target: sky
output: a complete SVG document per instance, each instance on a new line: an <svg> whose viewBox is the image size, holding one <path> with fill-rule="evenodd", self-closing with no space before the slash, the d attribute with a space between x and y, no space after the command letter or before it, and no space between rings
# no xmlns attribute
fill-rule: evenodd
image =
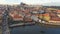
<svg viewBox="0 0 60 34"><path fill-rule="evenodd" d="M42 4L45 5L45 3L52 3L50 4L55 3L60 3L60 0L0 0L0 4L7 4L11 5L16 4L20 4L22 2L28 4L36 4L34 5L38 4Z"/></svg>

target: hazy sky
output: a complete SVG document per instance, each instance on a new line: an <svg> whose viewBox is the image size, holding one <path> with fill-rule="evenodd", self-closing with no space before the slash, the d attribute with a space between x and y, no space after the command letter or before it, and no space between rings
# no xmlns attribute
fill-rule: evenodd
<svg viewBox="0 0 60 34"><path fill-rule="evenodd" d="M20 4L22 2L28 4L41 4L54 2L59 2L60 4L60 0L0 0L0 4Z"/></svg>

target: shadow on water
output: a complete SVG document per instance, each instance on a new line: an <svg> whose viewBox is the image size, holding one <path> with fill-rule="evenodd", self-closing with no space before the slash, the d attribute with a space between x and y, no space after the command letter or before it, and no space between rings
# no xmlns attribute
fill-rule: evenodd
<svg viewBox="0 0 60 34"><path fill-rule="evenodd" d="M44 31L40 31L41 34L44 34L46 32Z"/></svg>

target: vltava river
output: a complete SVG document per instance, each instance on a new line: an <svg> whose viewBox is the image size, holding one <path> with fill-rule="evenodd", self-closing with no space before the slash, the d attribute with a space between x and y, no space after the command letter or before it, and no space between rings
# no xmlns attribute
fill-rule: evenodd
<svg viewBox="0 0 60 34"><path fill-rule="evenodd" d="M33 25L29 26L23 26L15 27L11 28L11 34L60 34L60 28L53 28L55 27L51 28L43 27L39 25Z"/></svg>

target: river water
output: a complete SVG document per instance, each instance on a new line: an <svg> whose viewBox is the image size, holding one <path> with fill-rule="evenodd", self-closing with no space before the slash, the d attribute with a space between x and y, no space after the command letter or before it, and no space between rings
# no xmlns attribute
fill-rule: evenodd
<svg viewBox="0 0 60 34"><path fill-rule="evenodd" d="M11 28L11 34L60 34L60 28L53 28L55 27L51 28L43 27L39 25L32 25L28 26L23 26L15 27Z"/></svg>

